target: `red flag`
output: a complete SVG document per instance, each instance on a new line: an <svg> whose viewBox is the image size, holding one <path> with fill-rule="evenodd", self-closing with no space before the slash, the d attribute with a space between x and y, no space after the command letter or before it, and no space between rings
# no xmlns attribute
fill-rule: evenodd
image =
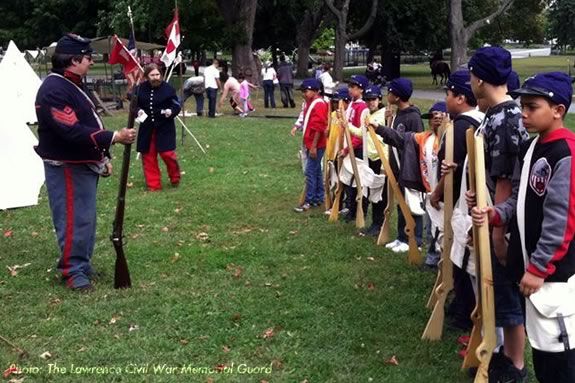
<svg viewBox="0 0 575 383"><path fill-rule="evenodd" d="M130 90L133 86L138 84L142 77L143 73L142 68L136 60L118 37L114 34L114 43L109 59L109 64L118 64L122 65L124 75L128 82L128 87Z"/></svg>
<svg viewBox="0 0 575 383"><path fill-rule="evenodd" d="M176 50L180 43L181 38L178 11L177 7L175 10L174 17L172 21L165 30L165 34L168 40L165 50L160 60L165 63L166 67L170 66L176 57Z"/></svg>

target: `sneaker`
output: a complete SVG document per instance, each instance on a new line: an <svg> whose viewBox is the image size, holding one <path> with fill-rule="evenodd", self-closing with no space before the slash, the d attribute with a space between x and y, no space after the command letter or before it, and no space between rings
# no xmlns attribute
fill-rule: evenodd
<svg viewBox="0 0 575 383"><path fill-rule="evenodd" d="M304 212L310 209L311 207L309 203L304 203L304 204L295 208L294 207L294 211L299 213Z"/></svg>
<svg viewBox="0 0 575 383"><path fill-rule="evenodd" d="M385 247L385 248L390 249L392 249L399 245L402 242L397 239L393 241L386 244Z"/></svg>
<svg viewBox="0 0 575 383"><path fill-rule="evenodd" d="M350 210L346 207L342 208L339 212L339 214L347 214L349 211Z"/></svg>
<svg viewBox="0 0 575 383"><path fill-rule="evenodd" d="M519 369L514 366L510 358L509 358L504 354L503 349L498 353L494 353L490 362L488 370L489 378L489 383L525 383L528 379L528 371L526 367Z"/></svg>
<svg viewBox="0 0 575 383"><path fill-rule="evenodd" d="M327 209L324 213L324 215L329 216L331 215L331 209Z"/></svg>
<svg viewBox="0 0 575 383"><path fill-rule="evenodd" d="M397 246L391 249L394 253L401 253L406 252L409 250L409 246L407 243L401 242Z"/></svg>

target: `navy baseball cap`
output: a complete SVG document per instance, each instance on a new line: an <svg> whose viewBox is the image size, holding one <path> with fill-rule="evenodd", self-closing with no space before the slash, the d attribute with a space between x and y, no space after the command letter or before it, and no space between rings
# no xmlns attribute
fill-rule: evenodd
<svg viewBox="0 0 575 383"><path fill-rule="evenodd" d="M369 85L369 80L363 75L352 75L349 81L348 82L349 85L356 85L365 90Z"/></svg>
<svg viewBox="0 0 575 383"><path fill-rule="evenodd" d="M387 86L388 91L392 93L397 96L403 100L407 100L411 97L413 90L412 82L408 79L404 78L398 78L389 82Z"/></svg>
<svg viewBox="0 0 575 383"><path fill-rule="evenodd" d="M539 96L547 98L556 104L563 104L568 110L572 102L573 92L572 84L573 80L568 74L561 72L547 72L537 74L527 79L520 88L509 92L510 95L514 98L524 95Z"/></svg>
<svg viewBox="0 0 575 383"><path fill-rule="evenodd" d="M309 79L304 79L302 83L299 88L299 90L313 90L318 91L322 88L321 87L320 81L314 78L307 78Z"/></svg>
<svg viewBox="0 0 575 383"><path fill-rule="evenodd" d="M520 88L521 84L520 85L520 80L518 74L514 71L512 70L507 80L507 85L508 91L511 91Z"/></svg>
<svg viewBox="0 0 575 383"><path fill-rule="evenodd" d="M381 94L381 89L380 87L376 85L371 85L373 86L370 86L365 90L363 95L363 99L371 100L376 99L381 99L382 95Z"/></svg>
<svg viewBox="0 0 575 383"><path fill-rule="evenodd" d="M421 117L423 119L427 119L431 118L434 112L448 113L447 112L447 107L445 102L443 101L442 101L434 103L430 109L429 109L428 113L422 114Z"/></svg>
<svg viewBox="0 0 575 383"><path fill-rule="evenodd" d="M448 80L444 89L449 90L457 94L461 94L466 97L470 104L476 104L475 96L473 94L470 82L470 72L466 69L462 69L456 71L451 74Z"/></svg>
<svg viewBox="0 0 575 383"><path fill-rule="evenodd" d="M333 94L332 99L335 100L340 100L349 101L351 98L349 94L349 91L347 87L343 87L341 88L340 88Z"/></svg>
<svg viewBox="0 0 575 383"><path fill-rule="evenodd" d="M512 64L510 52L500 47L485 47L477 50L469 61L468 65L469 71L482 80L493 85L501 85L506 84L508 78L511 72Z"/></svg>
<svg viewBox="0 0 575 383"><path fill-rule="evenodd" d="M72 33L68 33L58 40L54 53L58 54L81 55L87 54L91 54L93 50L90 45L91 40Z"/></svg>

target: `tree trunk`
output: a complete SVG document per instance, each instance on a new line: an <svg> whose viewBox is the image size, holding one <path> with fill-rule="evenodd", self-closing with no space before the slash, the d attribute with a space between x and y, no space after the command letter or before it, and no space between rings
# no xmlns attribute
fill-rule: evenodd
<svg viewBox="0 0 575 383"><path fill-rule="evenodd" d="M322 6L315 10L306 10L302 19L302 21L297 28L296 39L298 45L297 52L298 61L297 62L297 66L296 77L301 78L308 77L309 55L311 46L315 38L318 36L320 29L319 27L323 19L325 12L324 13L325 8Z"/></svg>
<svg viewBox="0 0 575 383"><path fill-rule="evenodd" d="M335 45L334 62L333 71L335 79L340 82L343 81L343 70L346 50L345 46L347 41L347 34L343 28L338 27L336 28L335 39Z"/></svg>
<svg viewBox="0 0 575 383"><path fill-rule="evenodd" d="M257 71L253 57L252 52L253 33L257 3L257 0L217 0L217 4L221 14L226 24L236 32L236 36L232 50L232 75L236 76L241 72L251 75L251 81L258 82Z"/></svg>
<svg viewBox="0 0 575 383"><path fill-rule="evenodd" d="M452 72L467 61L467 46L468 42L478 29L492 21L511 6L514 0L500 0L499 6L494 12L487 16L473 22L466 27L464 23L464 19L462 11L462 0L450 0L450 13L449 17L450 21L451 45L452 52L451 61L451 68Z"/></svg>
<svg viewBox="0 0 575 383"><path fill-rule="evenodd" d="M297 54L298 59L297 61L297 65L296 78L305 78L309 76L308 65L309 67L309 58L311 42L308 44L298 43Z"/></svg>
<svg viewBox="0 0 575 383"><path fill-rule="evenodd" d="M384 49L383 54L382 60L383 68L383 73L387 81L388 81L401 77L400 70L400 51L391 49Z"/></svg>

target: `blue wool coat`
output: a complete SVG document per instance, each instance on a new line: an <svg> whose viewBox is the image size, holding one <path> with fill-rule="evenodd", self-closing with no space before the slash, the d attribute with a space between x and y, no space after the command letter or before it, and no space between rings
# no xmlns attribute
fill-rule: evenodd
<svg viewBox="0 0 575 383"><path fill-rule="evenodd" d="M43 82L38 91L35 103L38 122L38 132L39 144L35 148L38 155L44 159L75 163L92 163L102 161L108 152L114 132L105 130L92 102L82 89L69 80L58 74L52 72Z"/></svg>
<svg viewBox="0 0 575 383"><path fill-rule="evenodd" d="M152 134L155 129L156 135L156 151L161 152L176 150L176 130L174 120L179 113L181 109L175 89L164 80L158 88L152 88L149 82L147 81L135 88L135 93L137 96L137 102L138 108L143 110L148 116L144 122L140 124L139 128L137 144L137 151L146 154L149 150ZM170 117L166 117L160 110L171 109L172 113Z"/></svg>

